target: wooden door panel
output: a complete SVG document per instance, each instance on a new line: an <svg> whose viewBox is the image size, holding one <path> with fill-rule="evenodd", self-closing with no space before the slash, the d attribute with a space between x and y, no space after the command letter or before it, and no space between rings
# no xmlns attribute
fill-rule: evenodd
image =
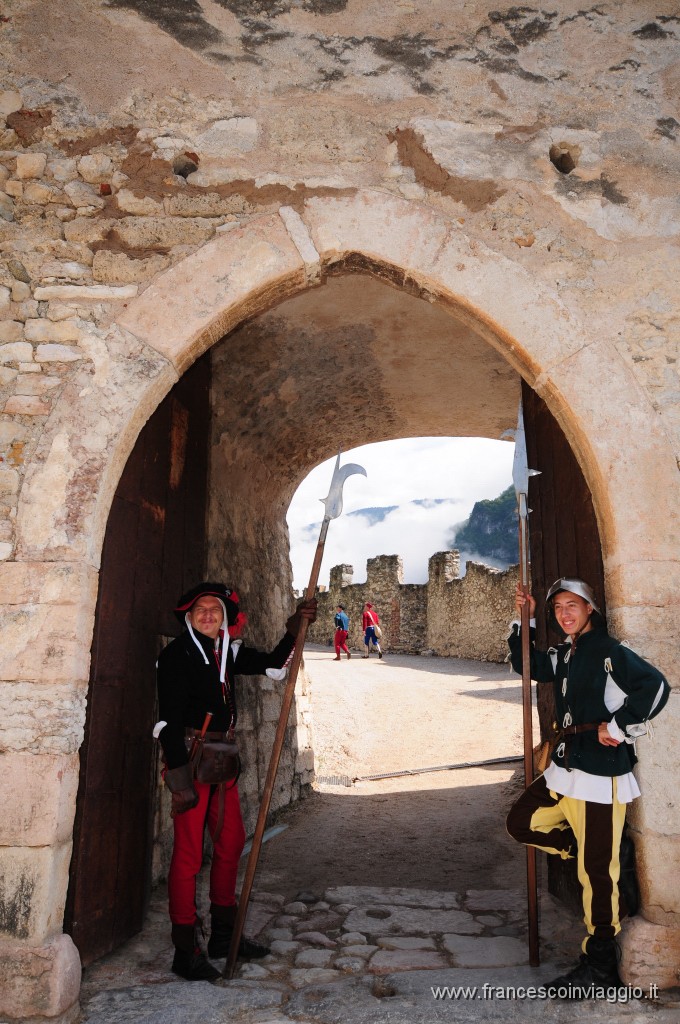
<svg viewBox="0 0 680 1024"><path fill-rule="evenodd" d="M545 594L555 579L566 576L575 576L590 582L598 599L599 606L605 613L603 564L597 522L590 492L579 465L561 429L543 401L523 381L522 394L529 467L542 471L540 476L529 478L530 547L532 591L537 600L537 645L543 649L557 642L559 637L548 630L544 604ZM581 892L576 873L575 861L562 861L559 857L548 856L548 889L577 912L581 913ZM552 687L540 686L537 701L542 738L546 738L555 714Z"/></svg>
<svg viewBox="0 0 680 1024"><path fill-rule="evenodd" d="M120 703L120 689L125 681L121 679L114 676L98 680L97 692L90 703L89 711L91 719L96 719L98 726L90 731L95 740L100 733L116 736L120 735L122 724L122 709ZM116 797L122 783L122 772L119 758L90 758L86 764L86 775L88 789L101 795L102 801L110 806L111 799Z"/></svg>
<svg viewBox="0 0 680 1024"><path fill-rule="evenodd" d="M91 673L91 679L103 676L116 665L121 641L119 636L107 626L117 615L122 623L129 621L132 598L129 559L110 557L106 537L102 553L102 572L106 567L107 587L100 586L93 638ZM116 494L112 504L107 532L117 532L124 536L135 536L138 517L138 507L130 502L122 499Z"/></svg>
<svg viewBox="0 0 680 1024"><path fill-rule="evenodd" d="M543 602L544 596L552 582L562 576L576 576L584 579L592 585L604 612L604 575L598 527L590 492L579 465L561 429L543 401L523 382L522 392L529 467L540 470L541 476L531 477L529 483L531 572L533 591L538 600L537 615L538 641L543 646L556 640L555 636L548 637Z"/></svg>
<svg viewBox="0 0 680 1024"><path fill-rule="evenodd" d="M204 565L210 407L209 402L210 358L209 353L185 374L145 426L126 465L113 500L103 548L91 664L91 675L74 834L74 845L64 927L72 936L85 965L117 946L141 929L150 890L153 796L156 779L157 752L152 733L156 710L155 667L160 635L176 635L179 630L171 609L179 594L203 577Z"/></svg>

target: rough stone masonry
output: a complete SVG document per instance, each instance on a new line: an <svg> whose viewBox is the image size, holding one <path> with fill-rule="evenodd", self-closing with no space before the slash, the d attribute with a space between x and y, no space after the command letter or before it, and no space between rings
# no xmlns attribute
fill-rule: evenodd
<svg viewBox="0 0 680 1024"><path fill-rule="evenodd" d="M671 0L608 0L592 5L563 0L547 8L433 1L321 0L206 0L183 4L125 0L9 0L0 13L0 595L4 619L0 667L0 754L4 812L0 826L0 1014L7 1018L67 1019L78 1003L80 963L71 939L62 932L102 541L114 491L141 428L185 370L208 349L213 363L208 570L237 576L264 642L277 634L290 603L290 576L285 511L299 480L340 446L411 435L498 435L515 421L520 377L536 390L564 430L591 489L600 529L610 626L664 669L677 689L680 412L678 309L680 18ZM672 980L680 959L680 900L673 870L680 853L678 701L676 692L638 767L646 802L632 822L642 877L643 912L629 932L623 974L644 984L653 970Z"/></svg>

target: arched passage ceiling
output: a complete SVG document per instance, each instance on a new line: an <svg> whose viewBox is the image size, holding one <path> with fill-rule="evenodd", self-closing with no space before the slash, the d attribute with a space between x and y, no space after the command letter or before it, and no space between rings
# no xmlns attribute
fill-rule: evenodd
<svg viewBox="0 0 680 1024"><path fill-rule="evenodd" d="M224 338L213 350L216 440L228 462L233 459L257 478L259 466L266 475L270 495L275 488L286 504L301 479L315 465L336 451L375 441L411 436L479 436L497 438L516 422L520 378L502 356L469 327L435 306L363 274L327 278L326 284L284 302Z"/></svg>

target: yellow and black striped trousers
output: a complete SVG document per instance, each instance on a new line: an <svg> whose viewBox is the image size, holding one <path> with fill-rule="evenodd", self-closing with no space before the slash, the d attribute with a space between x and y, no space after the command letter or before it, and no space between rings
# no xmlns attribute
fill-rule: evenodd
<svg viewBox="0 0 680 1024"><path fill-rule="evenodd" d="M507 818L507 829L513 839L566 859L577 858L578 879L581 883L585 925L589 936L601 939L612 939L620 930L619 888L621 837L625 821L626 805L618 801L616 794L616 778L612 779L613 802L609 805L563 796L549 789L541 775L525 791L512 807Z"/></svg>

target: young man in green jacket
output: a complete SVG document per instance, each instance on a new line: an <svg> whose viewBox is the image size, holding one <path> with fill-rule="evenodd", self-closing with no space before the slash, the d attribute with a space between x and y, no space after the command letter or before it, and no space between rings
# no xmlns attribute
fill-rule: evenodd
<svg viewBox="0 0 680 1024"><path fill-rule="evenodd" d="M620 932L619 884L621 843L627 804L641 794L632 770L636 762L635 739L647 732L647 721L665 705L670 689L661 672L608 634L591 587L581 579L561 578L550 589L546 598L549 620L565 638L558 647L542 653L533 646L535 600L517 588L516 606L519 613L528 600L531 619L531 678L540 683L552 683L555 695L557 736L550 764L511 808L507 821L508 832L514 839L565 859L576 857L587 933L577 967L553 981L551 989L568 998L593 997L621 984L618 973L618 948L614 937ZM514 671L522 673L521 629L515 622L508 640Z"/></svg>

